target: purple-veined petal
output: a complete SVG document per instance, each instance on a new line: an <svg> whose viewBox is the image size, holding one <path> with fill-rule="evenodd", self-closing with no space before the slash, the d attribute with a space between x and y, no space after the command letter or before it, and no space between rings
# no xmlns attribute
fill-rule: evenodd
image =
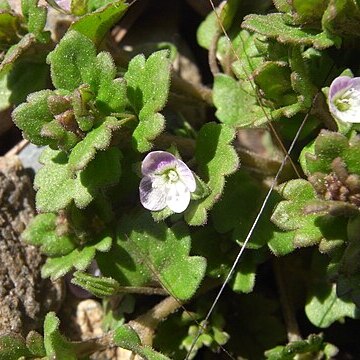
<svg viewBox="0 0 360 360"><path fill-rule="evenodd" d="M192 172L184 162L178 159L177 162L176 170L178 174L180 179L186 186L190 192L194 192L196 189L196 183L195 178Z"/></svg>
<svg viewBox="0 0 360 360"><path fill-rule="evenodd" d="M146 176L141 180L139 188L141 204L147 209L153 211L158 211L164 209L167 205L166 201L167 189L167 184L164 179L160 176Z"/></svg>
<svg viewBox="0 0 360 360"><path fill-rule="evenodd" d="M162 151L153 151L146 156L142 162L141 169L143 175L145 176L160 172L168 168L175 167L177 160L175 156L168 152Z"/></svg>
<svg viewBox="0 0 360 360"><path fill-rule="evenodd" d="M169 185L166 200L166 204L170 209L171 210L176 213L180 213L184 211L188 207L190 200L190 192L185 184L180 181L174 183Z"/></svg>
<svg viewBox="0 0 360 360"><path fill-rule="evenodd" d="M342 76L335 79L330 87L329 96L329 105L330 111L334 117L341 121L349 123L360 123L360 78L351 78L346 76ZM340 104L344 106L348 106L348 108L341 109Z"/></svg>
<svg viewBox="0 0 360 360"><path fill-rule="evenodd" d="M353 79L347 76L342 76L338 77L331 83L329 91L329 98L331 102L333 100L335 96L339 95L344 92L351 87Z"/></svg>

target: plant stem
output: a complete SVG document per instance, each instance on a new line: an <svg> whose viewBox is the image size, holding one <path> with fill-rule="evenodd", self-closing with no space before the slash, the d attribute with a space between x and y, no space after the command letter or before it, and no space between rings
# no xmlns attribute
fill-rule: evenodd
<svg viewBox="0 0 360 360"><path fill-rule="evenodd" d="M283 259L279 258L275 258L273 261L273 266L275 274L277 284L280 297L280 301L287 331L288 342L292 342L301 340L300 332L290 297L290 295L287 290L286 283L283 275L284 269L284 263Z"/></svg>

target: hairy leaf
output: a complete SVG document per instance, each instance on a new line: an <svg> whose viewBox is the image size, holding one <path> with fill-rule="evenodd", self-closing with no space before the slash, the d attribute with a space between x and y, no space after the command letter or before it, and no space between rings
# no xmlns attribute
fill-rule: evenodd
<svg viewBox="0 0 360 360"><path fill-rule="evenodd" d="M110 249L112 242L112 238L106 235L101 237L100 236L100 240L91 242L84 245L81 249L79 248L74 250L70 253L66 255L60 257L48 258L45 264L42 268L41 274L43 278L51 277L52 280L55 280L63 276L74 268L77 270L85 270L90 264L93 260L95 256L97 251L102 252L106 252Z"/></svg>
<svg viewBox="0 0 360 360"><path fill-rule="evenodd" d="M315 191L311 184L305 180L299 179L297 180L292 180L282 185L280 193L286 200L279 203L275 209L271 219L278 227L284 231L293 231L293 238L292 242L295 247L299 247L310 246L318 243L322 240L328 238L342 240L346 237L346 219L341 219L328 215L324 215L321 213L309 213L305 211L307 205L317 199Z"/></svg>
<svg viewBox="0 0 360 360"><path fill-rule="evenodd" d="M302 29L301 27L289 25L284 22L282 13L274 13L273 14L263 15L258 15L252 14L245 17L242 27L248 30L257 32L270 38L274 38L281 43L297 45L308 45L313 46L318 49L324 49L334 45L334 40L328 37L328 35L324 32L319 32L315 30Z"/></svg>
<svg viewBox="0 0 360 360"><path fill-rule="evenodd" d="M74 345L69 342L60 332L59 329L60 321L56 316L54 312L49 312L46 316L44 324L44 342L47 358L55 358L71 360L77 360Z"/></svg>
<svg viewBox="0 0 360 360"><path fill-rule="evenodd" d="M100 188L106 187L114 184L118 182L121 173L120 160L120 151L116 148L109 148L108 150L99 152L96 156L85 169L80 171L74 175L72 170L68 163L67 155L63 152L54 150L46 149L39 160L45 165L36 175L34 183L35 188L38 189L36 200L37 209L41 212L55 212L65 208L73 201L78 208L85 208L95 197Z"/></svg>
<svg viewBox="0 0 360 360"><path fill-rule="evenodd" d="M223 190L225 182L225 177L235 171L239 164L239 160L235 151L231 144L231 142L235 134L234 130L226 126L213 123L210 123L203 126L200 131L197 139L195 156L198 164L197 174L203 179L210 190L209 196L199 200L191 202L185 213L185 219L191 225L203 225L207 220L207 211L211 209L215 202L219 200Z"/></svg>
<svg viewBox="0 0 360 360"><path fill-rule="evenodd" d="M189 258L190 246L190 238L186 233L188 229L184 224L179 224L169 229L164 223L155 223L147 211L134 216L123 215L118 227L118 238L109 254L98 254L97 259L100 269L105 276L111 276L122 285L142 286L149 284L153 281L157 281L174 296L182 300L189 299L195 292L205 274L206 262L204 258L196 256Z"/></svg>
<svg viewBox="0 0 360 360"><path fill-rule="evenodd" d="M70 29L75 30L91 39L95 44L99 45L108 31L114 25L120 20L127 10L128 6L123 0L119 0L110 3L103 7L83 16L73 23L71 24Z"/></svg>
<svg viewBox="0 0 360 360"><path fill-rule="evenodd" d="M147 152L151 147L151 141L155 139L162 131L165 123L164 118L159 112L165 105L167 100L170 83L170 65L169 54L167 50L164 50L153 53L146 61L144 55L139 55L132 59L125 75L127 83L127 92L129 101L133 109L138 116L139 122L133 134L134 147L141 152Z"/></svg>
<svg viewBox="0 0 360 360"><path fill-rule="evenodd" d="M28 139L33 143L37 145L50 145L54 144L54 140L42 136L41 133L43 126L52 121L54 117L48 106L48 98L54 93L50 90L41 90L43 91L36 92L28 96L27 102L20 105L13 111L12 116L14 122L24 133L24 137Z"/></svg>
<svg viewBox="0 0 360 360"><path fill-rule="evenodd" d="M255 123L258 125L267 121L267 119L262 108L257 103L256 93L250 93L244 89L242 83L225 74L218 74L215 78L213 93L214 104L217 109L216 114L220 121L230 126L237 127L246 127Z"/></svg>
<svg viewBox="0 0 360 360"><path fill-rule="evenodd" d="M94 158L97 152L106 150L110 145L111 140L113 132L120 128L120 122L116 118L112 117L107 117L103 123L99 126L88 133L86 137L75 146L70 153L68 163L71 170L75 172L75 171L84 169Z"/></svg>
<svg viewBox="0 0 360 360"><path fill-rule="evenodd" d="M67 225L65 224L61 224L61 220L54 213L38 214L30 223L22 234L22 240L31 245L40 246L41 252L49 256L61 256L69 253L77 246L77 240L75 235L64 232L63 234L56 230Z"/></svg>

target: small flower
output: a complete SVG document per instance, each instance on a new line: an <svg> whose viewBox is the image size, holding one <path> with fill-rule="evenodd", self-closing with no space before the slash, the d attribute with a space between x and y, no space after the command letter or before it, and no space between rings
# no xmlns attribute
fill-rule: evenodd
<svg viewBox="0 0 360 360"><path fill-rule="evenodd" d="M329 105L330 111L334 117L341 121L349 123L360 123L360 78L358 77L353 78L346 76L340 76L333 81L330 87L329 94Z"/></svg>
<svg viewBox="0 0 360 360"><path fill-rule="evenodd" d="M196 183L195 178L191 171L184 162L178 159L170 153L162 151L153 151L146 156L142 163L141 169L143 177L140 183L140 201L145 208L154 211L159 211L167 207L175 213L181 213L188 207L190 200L191 193L195 191L196 187Z"/></svg>

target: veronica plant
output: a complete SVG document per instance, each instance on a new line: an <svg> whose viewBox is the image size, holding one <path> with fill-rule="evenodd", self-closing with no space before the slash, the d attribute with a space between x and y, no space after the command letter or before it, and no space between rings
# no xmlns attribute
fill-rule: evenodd
<svg viewBox="0 0 360 360"><path fill-rule="evenodd" d="M67 340L59 331L59 319L51 312L45 318L44 337L35 332L25 339L18 334L0 338L0 358L40 357L72 359L85 358L98 349L119 346L150 360L196 358L198 349L224 352L240 358L259 359L332 358L337 352L337 348L326 342L335 322L358 317L360 269L359 265L360 144L355 123L359 121L359 79L342 72L343 53L356 54L350 44L358 44L360 9L356 1L275 1L273 6L268 2L230 0L202 22L197 33L199 45L209 50L209 63L214 81L209 87L187 80L176 73L176 46L172 44L136 44L130 57L109 35L109 31L121 18L129 6L122 1L77 1L65 2L68 12L79 15L59 39L46 37L42 8L34 2L23 1L26 36L9 37L0 72L0 83L5 86L31 45L42 44L40 65L51 74L37 88L28 90L12 113L13 120L30 142L45 147L39 160L43 166L35 177L37 215L23 233L22 240L39 247L46 257L41 276L57 280L73 272L72 282L97 297L102 306L106 333L102 339L78 343ZM290 147L300 158L293 157L291 165L285 150L295 136L299 140ZM215 290L227 279L227 296L216 296ZM90 273L90 268L96 262L100 277ZM0 12L0 20L9 19L9 12ZM312 334L314 327L323 329L324 334ZM10 13L10 24L17 24ZM143 295L155 296L145 300Z"/></svg>

